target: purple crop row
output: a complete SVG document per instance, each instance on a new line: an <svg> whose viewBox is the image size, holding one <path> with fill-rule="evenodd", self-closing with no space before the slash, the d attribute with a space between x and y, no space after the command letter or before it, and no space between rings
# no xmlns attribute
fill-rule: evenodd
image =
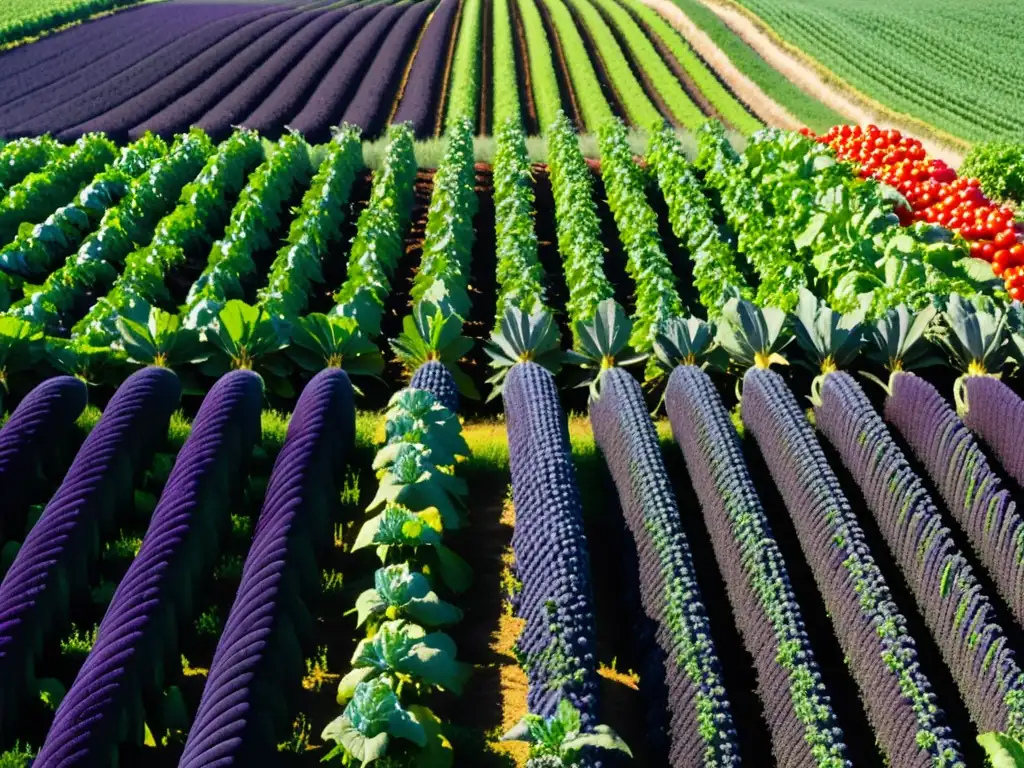
<svg viewBox="0 0 1024 768"><path fill-rule="evenodd" d="M5 544L12 531L22 531L30 498L26 497L34 485L25 479L33 476L42 462L57 450L63 437L86 405L87 393L85 384L74 377L60 376L49 380L38 386L18 405L0 432L0 496L4 501L4 509L0 517L0 545Z"/></svg>
<svg viewBox="0 0 1024 768"><path fill-rule="evenodd" d="M570 450L567 429L553 375L541 366L529 362L515 365L509 373L503 391L509 445L515 520L512 542L516 573L522 587L514 600L514 611L526 624L517 642L517 652L525 657L528 682L528 710L533 714L552 718L561 700L566 699L580 712L585 730L598 724L595 621L588 549L584 531L580 497Z"/></svg>
<svg viewBox="0 0 1024 768"><path fill-rule="evenodd" d="M301 133L312 143L320 143L330 139L330 128L339 123L345 107L389 31L401 15L412 13L416 6L393 5L384 8L362 27L319 80L316 87L306 100L305 105L287 124Z"/></svg>
<svg viewBox="0 0 1024 768"><path fill-rule="evenodd" d="M137 702L158 700L165 688L163 670L175 665L178 627L187 625L203 579L212 571L229 516L232 499L237 498L251 452L259 434L263 390L258 376L249 371L235 371L221 378L204 399L154 511L139 552L119 584L98 631L94 645L58 710L35 763L41 768L76 764L115 765L124 724L129 734L142 732L146 716Z"/></svg>
<svg viewBox="0 0 1024 768"><path fill-rule="evenodd" d="M348 9L295 17L303 24L285 39L280 33L281 28L291 28L291 22L280 25L248 48L208 79L156 113L142 120L129 132L134 137L148 130L161 135L176 133L193 124L199 125L216 139L223 138L253 110L286 74L303 54L349 13Z"/></svg>
<svg viewBox="0 0 1024 768"><path fill-rule="evenodd" d="M390 108L416 41L428 16L434 8L433 2L425 1L408 8L383 41L373 61L360 80L358 88L346 107L340 122L358 126L366 136L375 136L383 130L389 116Z"/></svg>
<svg viewBox="0 0 1024 768"><path fill-rule="evenodd" d="M317 559L330 538L331 509L337 502L344 464L354 442L355 422L352 387L344 371L329 368L312 379L301 394L288 427L287 438L274 465L250 550L243 567L240 585L216 649L204 691L179 764L184 768L214 765L259 765L274 751L288 724L282 701L291 698L304 674L304 653L310 621L307 603L319 589Z"/></svg>
<svg viewBox="0 0 1024 768"><path fill-rule="evenodd" d="M668 760L672 766L702 765L733 766L740 763L736 734L721 675L721 665L711 638L710 624L702 599L690 550L680 520L680 511L661 455L657 433L649 416L639 382L623 368L611 368L601 376L600 396L590 404L590 417L596 439L617 488L622 511L634 541L638 557L640 597L645 615L658 624L656 638L665 658L665 686L671 692L667 704L670 716Z"/></svg>
<svg viewBox="0 0 1024 768"><path fill-rule="evenodd" d="M250 29L276 10L272 5L258 10L221 19L184 34L178 33L172 41L158 51L152 52L126 69L120 70L116 61L111 61L111 69L106 72L96 71L87 83L83 83L76 90L76 95L64 100L43 112L33 111L24 116L14 113L4 120L0 132L12 135L26 135L50 132L58 135L77 136L84 131L68 130L99 116L179 69L205 51L214 50L222 40L239 31ZM110 76L110 70L118 73Z"/></svg>
<svg viewBox="0 0 1024 768"><path fill-rule="evenodd" d="M910 373L893 374L890 385L891 393L885 404L885 418L897 428L935 485L947 508L969 539L973 548L1018 622L1024 621L1024 524L1010 493L990 466L979 445L952 408L930 382ZM969 391L978 393L972 379L968 379ZM1013 423L1003 422L999 428L1008 429ZM1019 441L1019 433L1011 433L1015 440Z"/></svg>
<svg viewBox="0 0 1024 768"><path fill-rule="evenodd" d="M315 142L326 141L332 127L347 119L370 132L378 132L386 121L415 43L433 7L433 0L411 4L355 2L337 10L316 10L320 2L298 9L275 5L202 6L198 9L171 3L116 15L57 35L0 57L0 136L13 137L50 133L66 141L88 132L103 132L120 141L138 137L150 130L167 137L197 125L219 140L240 124L275 139L286 126L293 126ZM434 109L457 6L456 0L443 0L423 39L428 43L415 54L407 106L422 101L422 116L414 116L416 125L433 127Z"/></svg>
<svg viewBox="0 0 1024 768"><path fill-rule="evenodd" d="M893 765L924 768L940 764L953 768L965 766L930 684L918 664L916 645L867 544L866 538L796 399L778 374L766 369L751 368L743 379L742 419L757 444L792 519L803 554L807 560L859 691L880 746Z"/></svg>
<svg viewBox="0 0 1024 768"><path fill-rule="evenodd" d="M433 134L442 86L454 27L460 4L459 0L441 0L422 37L406 82L402 98L393 120L397 123L410 122L417 137L422 138Z"/></svg>
<svg viewBox="0 0 1024 768"><path fill-rule="evenodd" d="M66 621L72 605L82 598L90 562L94 559L96 538L133 504L133 481L166 436L170 415L177 406L181 388L177 376L165 369L149 368L134 374L123 383L108 404L103 415L82 446L64 479L26 538L0 585L0 730L7 732L19 715L21 698L35 681L35 660L45 641Z"/></svg>
<svg viewBox="0 0 1024 768"><path fill-rule="evenodd" d="M990 602L922 484L858 384L845 372L826 375L815 411L817 425L835 448L862 492L930 630L979 730L1019 733L1024 721L1024 678L1007 645L1006 635L997 622ZM915 401L914 410L920 409L920 401Z"/></svg>
<svg viewBox="0 0 1024 768"><path fill-rule="evenodd" d="M725 581L735 620L757 668L758 688L771 734L776 765L786 768L804 768L808 766L846 767L844 740L816 662L784 560L748 470L734 426L709 376L693 365L676 367L670 378L665 399L673 434L683 453L713 547L717 563Z"/></svg>
<svg viewBox="0 0 1024 768"><path fill-rule="evenodd" d="M238 124L272 136L291 120L302 108L309 94L323 78L328 68L342 53L348 44L382 9L378 4L359 8L348 15L321 38L286 75L256 109Z"/></svg>
<svg viewBox="0 0 1024 768"><path fill-rule="evenodd" d="M237 13L242 7L212 6L186 14L175 4L161 4L126 12L91 25L85 25L0 56L0 114L7 115L19 111L19 107L31 103L22 97L49 100L54 92L64 93L66 84L81 87L97 72L104 72L108 77L120 70L110 68L117 66L126 68L171 42L178 37ZM19 52L30 54L19 58L14 55ZM50 101L45 108L60 102ZM25 112L23 119L30 117L32 113Z"/></svg>
<svg viewBox="0 0 1024 768"><path fill-rule="evenodd" d="M146 121L149 116L171 104L181 97L190 96L195 89L208 88L211 81L226 68L243 73L247 67L255 66L267 53L280 45L282 41L311 20L314 16L298 12L282 12L259 18L234 32L194 57L161 79L73 130L101 131L122 139L129 135L129 130ZM190 123L179 124L179 131L187 129Z"/></svg>

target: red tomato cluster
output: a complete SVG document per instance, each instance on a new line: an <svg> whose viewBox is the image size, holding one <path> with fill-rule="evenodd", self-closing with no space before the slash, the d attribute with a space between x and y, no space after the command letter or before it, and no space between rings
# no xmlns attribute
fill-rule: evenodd
<svg viewBox="0 0 1024 768"><path fill-rule="evenodd" d="M802 133L828 145L840 159L852 162L858 166L861 177L879 180L899 190L911 205L911 210L902 209L897 212L904 227L915 221L927 221L956 231L969 243L972 256L991 262L993 273L1005 280L1006 288L1013 299L1024 300L1024 228L1014 221L1013 210L993 204L983 195L978 179L961 178L942 160L929 158L919 140L903 136L898 130L884 130L872 125L866 127L844 125L832 127L825 135L816 136L806 128Z"/></svg>

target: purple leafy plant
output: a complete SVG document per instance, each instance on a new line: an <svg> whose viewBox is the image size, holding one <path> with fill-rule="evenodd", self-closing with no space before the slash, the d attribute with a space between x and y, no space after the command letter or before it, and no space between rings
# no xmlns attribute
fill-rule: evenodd
<svg viewBox="0 0 1024 768"><path fill-rule="evenodd" d="M60 706L37 758L38 765L117 764L118 745L125 734L141 743L145 718L139 702L156 699L163 692L165 664L175 660L177 627L187 625L200 580L213 568L221 536L227 526L231 499L238 491L251 450L260 433L260 416L263 394L260 378L250 371L236 371L221 377L205 398L162 493L139 551L119 585L100 626L93 648Z"/></svg>
<svg viewBox="0 0 1024 768"><path fill-rule="evenodd" d="M354 441L355 421L352 387L346 374L339 369L326 369L309 381L297 402L284 445L275 462L238 591L215 652L203 694L179 764L184 767L232 764L257 765L274 751L288 719L288 701L304 672L303 647L309 639L312 619L305 603L319 590L318 553L330 539L330 514L337 501L344 463Z"/></svg>

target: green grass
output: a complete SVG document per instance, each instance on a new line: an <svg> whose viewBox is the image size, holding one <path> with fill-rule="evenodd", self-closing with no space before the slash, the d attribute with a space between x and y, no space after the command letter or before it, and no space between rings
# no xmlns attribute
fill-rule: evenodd
<svg viewBox="0 0 1024 768"><path fill-rule="evenodd" d="M971 141L1024 137L1024 59L1021 44L1021 30L1024 26L1024 5L996 0L905 0L897 3L883 0L741 0L737 3L755 14L779 37L810 55L831 73L890 110L911 116L946 133Z"/></svg>
<svg viewBox="0 0 1024 768"><path fill-rule="evenodd" d="M94 15L137 3L139 0L5 0L0 7L0 50L6 45L20 41L24 38L38 36L55 28L85 20Z"/></svg>
<svg viewBox="0 0 1024 768"><path fill-rule="evenodd" d="M662 115L647 95L627 62L625 53L619 45L610 28L590 0L568 0L580 21L587 29L597 52L603 63L603 68L616 92L620 103L627 113L630 122L635 126L648 127L661 121ZM588 122L588 127L592 129L595 127Z"/></svg>
<svg viewBox="0 0 1024 768"><path fill-rule="evenodd" d="M541 133L544 133L562 107L561 96L554 64L553 54L536 0L518 0L526 44L534 102Z"/></svg>
<svg viewBox="0 0 1024 768"><path fill-rule="evenodd" d="M641 21L669 50L695 84L710 102L724 120L744 134L750 134L763 127L762 123L748 112L744 106L728 91L695 53L678 32L655 11L637 0L617 0L621 4ZM603 4L616 5L616 0L598 0Z"/></svg>
<svg viewBox="0 0 1024 768"><path fill-rule="evenodd" d="M695 131L707 119L699 107L693 102L644 31L636 22L626 9L614 0L594 0L595 5L609 18L611 23L616 27L650 82L672 113L677 123ZM577 0L582 3L590 0Z"/></svg>
<svg viewBox="0 0 1024 768"><path fill-rule="evenodd" d="M612 109L602 92L602 88L593 64L586 50L583 39L575 25L574 17L563 0L537 0L546 4L551 18L551 22L565 56L568 74L581 114L582 119L588 130L595 131L600 124L613 116Z"/></svg>
<svg viewBox="0 0 1024 768"><path fill-rule="evenodd" d="M707 8L698 0L672 0L692 22L706 33L720 50L730 59L735 66L756 84L770 97L809 127L818 132L822 132L832 125L848 122L843 116L805 93L767 62L737 35L713 12Z"/></svg>
<svg viewBox="0 0 1024 768"><path fill-rule="evenodd" d="M465 0L456 47L448 93L448 102L446 114L446 128L450 128L456 120L467 117L476 125L477 119L477 108L480 92L480 56L482 32L482 0Z"/></svg>
<svg viewBox="0 0 1024 768"><path fill-rule="evenodd" d="M493 94L492 133L496 133L501 125L510 119L521 123L521 110L519 99L515 54L514 33L509 4L515 0L493 0Z"/></svg>

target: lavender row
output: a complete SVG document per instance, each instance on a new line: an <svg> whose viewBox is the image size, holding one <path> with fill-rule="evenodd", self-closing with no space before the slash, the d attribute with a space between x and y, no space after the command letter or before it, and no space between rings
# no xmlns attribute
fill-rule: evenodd
<svg viewBox="0 0 1024 768"><path fill-rule="evenodd" d="M1019 485L1024 486L1024 453L1020 449L1020 437L1024 432L1024 402L1009 386L993 376L968 376L964 381L968 408L963 416L964 424L976 434L988 445L1003 468Z"/></svg>
<svg viewBox="0 0 1024 768"><path fill-rule="evenodd" d="M331 64L341 55L349 43L380 11L380 5L369 5L353 11L316 42L277 84L273 90L252 113L237 123L271 137L285 125L289 125L303 107L309 95L322 80Z"/></svg>
<svg viewBox="0 0 1024 768"><path fill-rule="evenodd" d="M269 15L243 27L192 58L165 77L149 86L136 91L133 95L79 126L73 130L102 131L120 140L127 138L131 130L156 112L167 107L180 98L193 95L199 88L208 88L225 67L244 72L244 67L252 67L289 36L308 22L311 17L302 11ZM179 123L179 130L187 129L191 123Z"/></svg>
<svg viewBox="0 0 1024 768"><path fill-rule="evenodd" d="M349 13L349 8L341 10L301 15L295 18L306 21L285 38L291 25L280 25L226 64L212 76L154 114L147 116L128 132L134 137L147 130L162 135L177 133L191 125L198 125L216 139L229 135L233 125L239 124L287 74L303 54L313 46Z"/></svg>
<svg viewBox="0 0 1024 768"><path fill-rule="evenodd" d="M230 503L239 495L251 451L259 435L263 391L259 377L250 371L235 371L221 378L204 399L154 511L139 552L119 584L98 631L94 646L60 705L35 764L41 767L78 764L117 765L118 746L124 734L142 734L146 714L135 702L157 700L164 691L163 669L175 666L178 627L187 626L203 579L213 570L222 537L229 524Z"/></svg>
<svg viewBox="0 0 1024 768"><path fill-rule="evenodd" d="M531 713L551 718L564 697L580 712L584 729L597 724L597 671L593 599L590 575L590 561L583 525L580 497L570 452L567 429L552 374L535 363L521 363L510 369L503 392L509 445L515 519L512 542L517 577L523 586L514 603L516 614L526 622L516 646L523 658L528 680L528 708Z"/></svg>
<svg viewBox="0 0 1024 768"><path fill-rule="evenodd" d="M440 0L418 45L393 122L399 123L410 122L418 139L434 134L446 67L448 62L454 28L460 5L459 0Z"/></svg>
<svg viewBox="0 0 1024 768"><path fill-rule="evenodd" d="M310 142L319 143L329 139L331 127L339 123L344 110L378 51L386 40L387 34L402 15L415 13L416 6L393 5L384 8L360 29L322 77L303 107L289 123L290 127L305 135Z"/></svg>
<svg viewBox="0 0 1024 768"><path fill-rule="evenodd" d="M916 645L871 554L865 536L797 402L779 375L767 369L751 368L744 377L742 415L744 423L756 439L769 470L792 517L799 541L860 691L871 724L881 746L893 766L965 766L929 682L918 665Z"/></svg>
<svg viewBox="0 0 1024 768"><path fill-rule="evenodd" d="M709 532L716 559L726 584L733 614L758 671L758 690L771 732L776 764L785 768L802 768L809 765L837 767L848 765L845 744L807 634L784 561L746 465L736 431L710 378L697 366L679 366L673 371L666 392L665 402L674 437L679 444Z"/></svg>
<svg viewBox="0 0 1024 768"><path fill-rule="evenodd" d="M641 602L646 616L658 624L657 641L665 656L665 685L672 693L668 703L670 716L668 761L671 766L737 766L740 762L736 733L721 675L721 666L713 642L688 543L681 526L680 512L660 451L657 434L648 413L638 381L623 368L611 368L601 376L600 396L590 404L590 417L595 436L617 488L622 510L637 549Z"/></svg>
<svg viewBox="0 0 1024 768"><path fill-rule="evenodd" d="M179 12L154 14L152 18L133 16L124 17L122 25L102 43L100 39L88 41L75 51L63 54L54 62L48 61L16 78L0 112L0 134L4 134L18 125L60 108L63 103L75 99L98 84L116 77L139 62L163 51L177 40L235 14L222 12L184 14Z"/></svg>
<svg viewBox="0 0 1024 768"><path fill-rule="evenodd" d="M952 408L931 384L912 373L895 373L890 380L890 394L885 404L885 419L898 430L935 485L948 510L968 537L975 552L1018 622L1024 622L1024 523L1009 492L992 469L979 445Z"/></svg>
<svg viewBox="0 0 1024 768"><path fill-rule="evenodd" d="M304 673L304 658L311 621L307 605L319 587L316 562L330 536L330 517L339 494L344 464L354 442L355 418L352 387L344 371L329 368L312 379L299 397L282 450L274 464L248 556L244 564L239 588L218 643L197 713L187 739L179 765L185 768L215 764L259 764L274 751L288 724L289 704Z"/></svg>
<svg viewBox="0 0 1024 768"><path fill-rule="evenodd" d="M205 51L215 46L226 37L273 12L273 6L222 19L180 36L158 51L149 55L109 79L101 72L94 73L93 86L80 89L77 95L58 104L44 112L10 126L10 135L29 135L49 132L74 138L84 132L73 128L100 115L179 69Z"/></svg>
<svg viewBox="0 0 1024 768"><path fill-rule="evenodd" d="M135 373L122 384L79 451L64 480L29 533L0 585L0 730L7 731L17 719L20 699L35 680L34 662L46 641L67 622L70 608L88 582L86 570L95 556L95 541L132 502L133 481L165 437L171 413L177 406L181 386L176 376L166 369L150 368Z"/></svg>
<svg viewBox="0 0 1024 768"><path fill-rule="evenodd" d="M385 127L394 98L425 22L435 7L433 2L428 0L416 4L406 10L382 42L371 64L362 74L357 89L351 98L341 118L340 123L358 126L365 137L377 136Z"/></svg>
<svg viewBox="0 0 1024 768"><path fill-rule="evenodd" d="M60 376L48 380L34 388L16 408L0 431L0 496L3 500L4 508L0 518L0 545L4 544L13 531L21 530L30 500L27 493L33 486L25 479L35 475L39 466L58 449L76 419L85 407L87 400L86 385L81 381L71 376Z"/></svg>
<svg viewBox="0 0 1024 768"><path fill-rule="evenodd" d="M815 407L817 425L837 450L863 493L883 535L895 557L979 731L997 731L1020 735L1024 720L1024 676L1008 648L1005 633L996 622L992 606L927 493L858 384L846 372L828 374L821 389L821 404Z"/></svg>

